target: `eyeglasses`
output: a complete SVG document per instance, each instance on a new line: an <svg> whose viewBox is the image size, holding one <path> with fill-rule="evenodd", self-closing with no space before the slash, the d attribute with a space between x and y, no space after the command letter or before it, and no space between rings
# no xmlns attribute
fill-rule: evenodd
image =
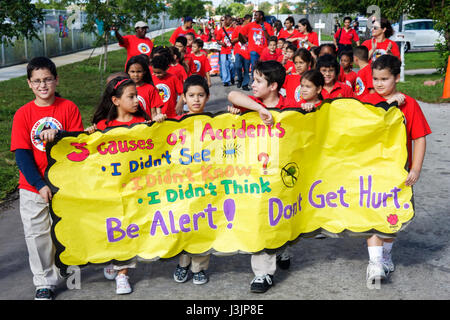
<svg viewBox="0 0 450 320"><path fill-rule="evenodd" d="M51 78L45 78L47 79L40 80L36 80L30 81L33 87L39 87L41 83L43 83L48 86L52 84L57 79Z"/></svg>
<svg viewBox="0 0 450 320"><path fill-rule="evenodd" d="M373 30L377 30L381 28L377 26L373 26L372 29Z"/></svg>

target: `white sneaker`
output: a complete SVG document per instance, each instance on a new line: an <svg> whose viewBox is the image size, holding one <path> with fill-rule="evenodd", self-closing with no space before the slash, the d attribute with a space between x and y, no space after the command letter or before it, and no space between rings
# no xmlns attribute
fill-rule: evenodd
<svg viewBox="0 0 450 320"><path fill-rule="evenodd" d="M386 267L384 268L390 272L388 273L391 273L395 271L395 266L392 260L392 258L391 254L383 252L383 265Z"/></svg>
<svg viewBox="0 0 450 320"><path fill-rule="evenodd" d="M104 268L104 274L105 278L109 280L113 280L115 279L117 275L117 271L113 269L113 267L114 266L110 265Z"/></svg>
<svg viewBox="0 0 450 320"><path fill-rule="evenodd" d="M377 262L369 261L368 267L367 268L366 277L367 283L373 284L373 282L386 280L387 276L386 271L388 272L384 267L382 262Z"/></svg>
<svg viewBox="0 0 450 320"><path fill-rule="evenodd" d="M132 292L132 289L129 283L128 279L129 277L123 274L120 274L115 278L116 282L116 294L128 294Z"/></svg>

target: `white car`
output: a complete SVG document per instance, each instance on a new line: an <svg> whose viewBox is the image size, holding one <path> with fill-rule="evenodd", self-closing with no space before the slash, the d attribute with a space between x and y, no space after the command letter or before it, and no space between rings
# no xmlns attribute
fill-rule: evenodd
<svg viewBox="0 0 450 320"><path fill-rule="evenodd" d="M407 39L405 47L405 53L409 50L430 49L434 49L435 44L439 41L443 41L443 38L437 31L433 29L433 20L429 19L416 19L412 20L403 20L403 29L401 33L405 34L405 39ZM399 31L399 22L392 25L394 31L394 35L390 39L394 41L398 41L398 37L396 35Z"/></svg>

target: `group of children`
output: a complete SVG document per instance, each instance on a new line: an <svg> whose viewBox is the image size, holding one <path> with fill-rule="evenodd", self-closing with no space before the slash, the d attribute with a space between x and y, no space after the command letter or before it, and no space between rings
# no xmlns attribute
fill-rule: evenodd
<svg viewBox="0 0 450 320"><path fill-rule="evenodd" d="M34 100L19 109L14 117L10 150L14 152L20 172L20 207L36 290L36 299L49 299L53 297L53 289L57 283L57 271L53 263L53 248L50 233L51 225L47 204L53 196L43 177L47 162L45 151L45 142L53 141L60 131L85 131L89 133L115 126L154 121L161 122L168 118L180 119L186 113L191 114L202 113L209 98L211 81L208 75L208 63L202 48L204 42L200 39L192 39L191 53L187 53L188 42L185 36L179 36L173 47L155 47L149 57L145 55L131 57L127 62L125 71L108 77L105 90L92 119L92 125L84 130L78 108L71 102L56 95L55 88L59 81L54 63L49 58L41 57L32 59L28 65L28 83L35 96ZM304 48L297 49L286 46L285 54L281 61L274 56L278 42L271 38L266 61L263 54L253 69L252 96L239 91L231 91L227 98L233 106L228 107L229 112L236 114L246 110L257 111L265 125L273 124L272 114L266 109L300 108L308 112L318 108L324 99L343 98L356 98L366 103L396 102L406 118L408 142L409 172L405 185L412 185L418 181L425 152L425 138L431 131L417 101L397 91L396 84L399 80L400 62L398 58L387 54L380 57L373 63L369 60L367 48L359 46L341 55L339 65L333 45L324 45L308 50ZM273 284L273 278L277 264L283 268L289 268L290 254L284 249L275 254L264 253L252 254L251 263L255 276L251 284L251 292L266 292ZM367 282L385 278L395 269L391 257L392 239L383 239L373 235L368 241L370 263L367 269ZM203 284L208 281L207 270L211 256L182 254L173 276L176 282L186 282L191 269L194 284ZM104 271L105 277L116 280L116 294L126 294L132 292L128 277L128 269L137 266L133 259L106 267ZM352 71L353 62L361 69L357 72ZM292 63L286 68L286 60Z"/></svg>

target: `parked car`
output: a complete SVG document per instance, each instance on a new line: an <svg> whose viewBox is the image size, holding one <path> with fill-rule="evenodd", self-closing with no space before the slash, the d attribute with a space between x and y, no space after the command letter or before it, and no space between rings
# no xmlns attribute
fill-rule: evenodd
<svg viewBox="0 0 450 320"><path fill-rule="evenodd" d="M413 20L404 20L402 33L404 33L407 40L405 47L405 52L412 50L416 50L433 49L437 41L442 41L443 39L438 32L433 29L433 21L430 19L415 19ZM399 31L399 22L392 25L394 31L394 35L390 39L397 41L396 35ZM398 44L400 48L400 43L398 43Z"/></svg>

